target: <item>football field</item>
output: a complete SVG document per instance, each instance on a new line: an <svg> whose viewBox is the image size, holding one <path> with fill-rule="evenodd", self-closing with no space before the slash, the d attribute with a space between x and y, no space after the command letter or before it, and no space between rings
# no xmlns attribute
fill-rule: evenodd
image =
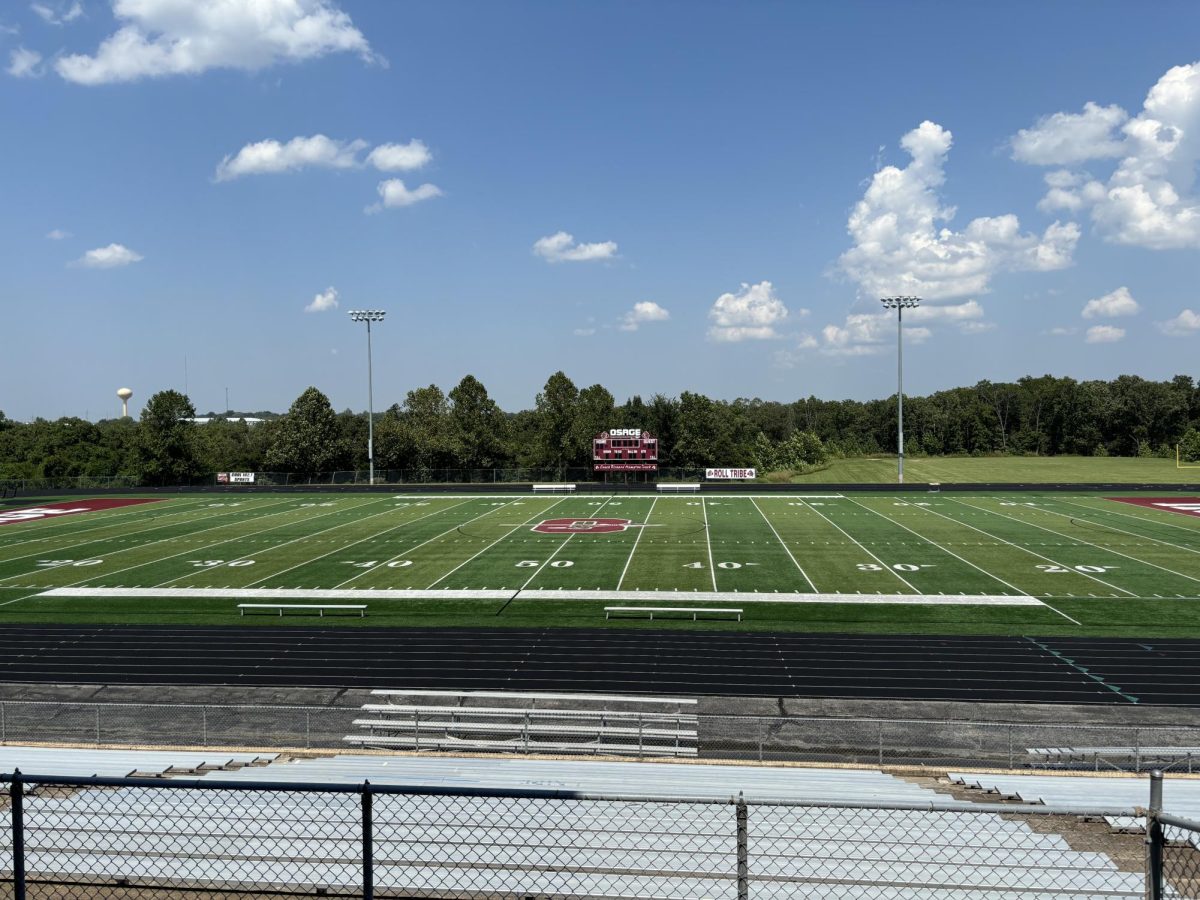
<svg viewBox="0 0 1200 900"><path fill-rule="evenodd" d="M119 500L19 501L0 511L0 624L44 623L231 624L315 624L311 615L239 614L239 602L368 604L366 618L333 613L320 624L703 628L770 630L1152 636L1200 635L1200 502L1190 497L1141 497L1124 494L893 493L753 493L735 495L197 494ZM605 618L605 605L742 608L743 622Z"/></svg>

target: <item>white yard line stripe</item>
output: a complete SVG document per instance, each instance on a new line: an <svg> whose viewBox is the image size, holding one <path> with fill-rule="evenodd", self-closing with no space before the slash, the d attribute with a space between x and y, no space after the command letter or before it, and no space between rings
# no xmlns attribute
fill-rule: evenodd
<svg viewBox="0 0 1200 900"><path fill-rule="evenodd" d="M1162 524L1174 527L1181 527L1170 523L1160 522L1145 517L1133 516L1114 510L1102 509L1091 507L1057 498L1052 498L1055 502L1059 502L1083 509L1102 515L1122 515L1148 525ZM1187 547L1139 533L1128 532L1111 525L1091 519L1086 519L1089 523L1098 525L1118 532L1158 543L1191 553L1200 553L1200 549ZM1035 507L1044 511L1071 518L1071 516L1043 507ZM1200 538L1200 530L1184 528L1185 529Z"/></svg>
<svg viewBox="0 0 1200 900"><path fill-rule="evenodd" d="M775 527L754 499L750 498L751 502L767 524L772 532L796 567L808 582L814 593L818 593L818 590L810 577L796 559L792 552L777 531Z"/></svg>
<svg viewBox="0 0 1200 900"><path fill-rule="evenodd" d="M66 530L15 541L0 541L0 552L25 544L64 538L69 538L110 527L119 527L126 523L125 519L116 520L116 515L105 518L103 524L91 524L73 531ZM134 506L112 510L116 514L128 515L132 518L156 508L173 510L163 514L162 518L190 513L202 508L203 501L193 501L192 506L156 507L152 504L139 504ZM76 524L87 514L79 514L47 522L43 520L45 526L63 525L67 526ZM31 523L27 529L16 534L29 534L37 523ZM122 537L131 534L141 532L122 532ZM0 539L7 533L0 530ZM94 520L83 518L85 522ZM10 559L18 559L24 557L13 557ZM13 526L3 526L7 529Z"/></svg>
<svg viewBox="0 0 1200 900"><path fill-rule="evenodd" d="M558 590L528 590L517 592L510 590L437 589L381 589L367 588L345 589L213 588L91 588L65 587L46 591L35 596L42 598L81 598L96 599L119 598L280 599L291 598L365 600L416 600L509 599L595 601L618 600L722 602L736 601L751 604L792 604L815 603L859 605L1012 606L1041 606L1040 602L1030 596L987 595L754 593L744 592Z"/></svg>
<svg viewBox="0 0 1200 900"><path fill-rule="evenodd" d="M559 545L542 564L535 568L533 573L517 590L518 594L526 589L531 582L550 564L557 555L576 535L576 533L572 533L563 541ZM614 495L601 503L594 512L598 513L616 496Z"/></svg>
<svg viewBox="0 0 1200 900"><path fill-rule="evenodd" d="M357 518L328 527L263 549L254 551L254 559L258 556L289 545L348 525L352 525L370 518L394 511L389 509L385 509L378 513L368 516L364 519ZM313 516L309 521L350 511L357 510L375 503L388 501L379 498ZM193 577L202 574L205 568L199 568L195 570L157 584L156 587L162 587L189 577ZM230 563L248 558L247 554L240 554Z"/></svg>
<svg viewBox="0 0 1200 900"><path fill-rule="evenodd" d="M339 589L388 563L399 559L426 545L442 538L471 523L505 509L515 501L510 501L498 507L492 508L481 514L465 521L454 525L450 528L412 547L405 548L401 553L396 554L381 562L381 566L372 567L361 571L334 586Z"/></svg>
<svg viewBox="0 0 1200 900"><path fill-rule="evenodd" d="M1200 583L1200 579L1168 568L1141 558L1107 547L1093 543L1082 538L1066 534L1028 520L1011 516L961 501L956 501L966 506L1003 517L1030 526L1073 542L1087 545L1104 552L1111 553L1142 564L1153 567L1185 579ZM1071 518L1061 513L1053 513L1064 517Z"/></svg>
<svg viewBox="0 0 1200 900"><path fill-rule="evenodd" d="M640 528L634 542L633 546L624 566L616 589L620 590L638 546L641 538L647 529L645 526L649 524L650 518L652 517L658 496L654 496L650 508L646 516L642 528Z"/></svg>
<svg viewBox="0 0 1200 900"><path fill-rule="evenodd" d="M566 500L567 496L562 498L529 518L523 523L513 526L508 532L479 551L430 584L429 589L448 578L457 571L499 543L512 535L516 530L532 523L537 516L544 516L551 510Z"/></svg>
<svg viewBox="0 0 1200 900"><path fill-rule="evenodd" d="M328 556L342 551L366 541L375 539L383 535L431 517L439 515L466 504L470 500L464 500L450 506L430 512L426 514L373 533L363 538L330 550L317 556L308 558L301 562L282 570L249 583L246 587L251 587L269 579L279 577L298 568L314 563ZM386 510L368 517L368 519L395 510ZM358 521L367 521L363 519Z"/></svg>
<svg viewBox="0 0 1200 900"><path fill-rule="evenodd" d="M1135 593L1104 581L1089 573L1080 572L1056 560L1023 546L1014 543L956 518L939 513L927 507L916 507L924 511L939 516L962 527L966 527L1023 552L1064 568L1075 574L1080 574L1111 589L1119 591L1132 597L1137 597ZM947 496L947 499L952 500L970 508L969 504L962 503Z"/></svg>
<svg viewBox="0 0 1200 900"><path fill-rule="evenodd" d="M896 571L830 519L805 501L801 500L804 506L819 516L850 540L891 574L912 590L916 594L922 593Z"/></svg>
<svg viewBox="0 0 1200 900"><path fill-rule="evenodd" d="M707 514L705 497L701 497L702 512L704 520L707 550L710 571L714 592L718 591L716 579L716 570L713 557L711 541L711 533Z"/></svg>

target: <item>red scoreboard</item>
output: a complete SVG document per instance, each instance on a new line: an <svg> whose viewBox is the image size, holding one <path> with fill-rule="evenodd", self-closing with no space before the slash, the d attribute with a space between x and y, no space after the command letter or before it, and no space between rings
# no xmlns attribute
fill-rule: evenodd
<svg viewBox="0 0 1200 900"><path fill-rule="evenodd" d="M597 435L593 442L594 471L657 471L658 449L658 439L647 431L640 429L611 429Z"/></svg>

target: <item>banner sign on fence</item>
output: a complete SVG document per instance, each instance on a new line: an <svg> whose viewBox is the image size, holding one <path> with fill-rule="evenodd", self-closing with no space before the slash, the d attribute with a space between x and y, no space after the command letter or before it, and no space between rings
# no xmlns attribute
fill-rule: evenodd
<svg viewBox="0 0 1200 900"><path fill-rule="evenodd" d="M658 470L658 464L654 462L601 462L594 464L593 469L597 472L620 471L632 471L653 472Z"/></svg>
<svg viewBox="0 0 1200 900"><path fill-rule="evenodd" d="M756 469L752 468L706 468L705 473L706 479L715 480L727 480L750 479L756 478Z"/></svg>
<svg viewBox="0 0 1200 900"><path fill-rule="evenodd" d="M231 472L227 473L217 473L217 483L222 484L233 484L242 483L251 484L255 483L255 473L251 472Z"/></svg>

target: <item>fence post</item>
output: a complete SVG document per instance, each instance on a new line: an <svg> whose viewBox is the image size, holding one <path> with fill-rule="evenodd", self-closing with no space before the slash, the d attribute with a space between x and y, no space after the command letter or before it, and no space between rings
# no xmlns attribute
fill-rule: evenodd
<svg viewBox="0 0 1200 900"><path fill-rule="evenodd" d="M94 709L95 742L98 747L101 745L101 720L100 707L98 704Z"/></svg>
<svg viewBox="0 0 1200 900"><path fill-rule="evenodd" d="M738 900L748 900L749 894L748 847L748 812L743 793L739 792L736 805L737 841L737 890Z"/></svg>
<svg viewBox="0 0 1200 900"><path fill-rule="evenodd" d="M362 801L362 870L363 900L373 900L374 885L373 872L373 835L372 790L369 780L365 780L363 784Z"/></svg>
<svg viewBox="0 0 1200 900"><path fill-rule="evenodd" d="M1014 769L1014 737L1013 733L1014 727L1011 723L1007 726L1008 736L1008 769Z"/></svg>
<svg viewBox="0 0 1200 900"><path fill-rule="evenodd" d="M6 709L6 703L0 701L0 743L7 742L5 713Z"/></svg>
<svg viewBox="0 0 1200 900"><path fill-rule="evenodd" d="M307 749L311 748L310 714L310 710L305 710L305 748Z"/></svg>
<svg viewBox="0 0 1200 900"><path fill-rule="evenodd" d="M12 830L13 878L14 900L26 900L23 799L24 793L20 770L16 768L10 786L10 803Z"/></svg>
<svg viewBox="0 0 1200 900"><path fill-rule="evenodd" d="M1164 839L1162 826L1158 819L1158 815L1162 810L1163 773L1159 770L1153 770L1150 774L1150 795L1146 826L1146 856L1145 895L1149 900L1163 900L1163 853Z"/></svg>
<svg viewBox="0 0 1200 900"><path fill-rule="evenodd" d="M883 734L884 724L881 719L878 724L878 765L882 766L884 753L883 745L884 741Z"/></svg>
<svg viewBox="0 0 1200 900"><path fill-rule="evenodd" d="M1135 728L1134 732L1135 748L1135 773L1140 773L1140 754L1141 750L1140 729ZM1153 774L1152 776L1152 786L1153 784ZM1161 773L1159 773L1160 777L1161 779Z"/></svg>
<svg viewBox="0 0 1200 900"><path fill-rule="evenodd" d="M207 708L203 706L201 710L202 714L202 746L207 746Z"/></svg>

